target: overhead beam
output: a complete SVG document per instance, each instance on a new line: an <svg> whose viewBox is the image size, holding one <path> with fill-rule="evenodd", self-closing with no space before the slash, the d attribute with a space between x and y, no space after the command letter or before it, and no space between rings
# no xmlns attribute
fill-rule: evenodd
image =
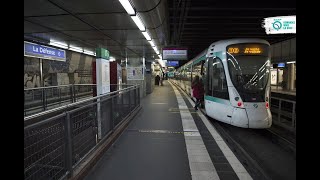
<svg viewBox="0 0 320 180"><path fill-rule="evenodd" d="M262 19L266 17L266 16L240 16L242 15L236 16L236 15L234 16L186 16L187 19ZM170 19L173 19L173 17L170 17Z"/></svg>
<svg viewBox="0 0 320 180"><path fill-rule="evenodd" d="M292 7L284 8L266 7L261 7L249 8L239 7L235 8L229 7L207 7L203 6L201 7L190 7L189 11L290 11L295 10L297 9ZM173 11L174 10L173 8L169 8L169 11Z"/></svg>

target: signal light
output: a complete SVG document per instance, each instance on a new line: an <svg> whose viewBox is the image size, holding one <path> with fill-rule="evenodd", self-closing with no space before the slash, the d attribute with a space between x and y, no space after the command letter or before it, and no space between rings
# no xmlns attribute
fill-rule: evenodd
<svg viewBox="0 0 320 180"><path fill-rule="evenodd" d="M242 104L243 103L239 102L236 104L240 107Z"/></svg>
<svg viewBox="0 0 320 180"><path fill-rule="evenodd" d="M267 101L266 103L266 107L268 110L269 106L269 103Z"/></svg>

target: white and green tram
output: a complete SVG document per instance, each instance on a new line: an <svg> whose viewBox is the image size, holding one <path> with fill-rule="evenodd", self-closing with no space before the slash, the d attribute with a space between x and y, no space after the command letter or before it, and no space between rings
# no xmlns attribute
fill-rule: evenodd
<svg viewBox="0 0 320 180"><path fill-rule="evenodd" d="M204 109L207 115L219 121L236 126L246 128L269 128L272 123L272 118L269 106L270 96L270 45L266 40L249 38L233 39L217 41L213 43L201 53L178 69L175 73L174 82L177 84L192 97L191 82L196 75L199 75L203 82L205 91L204 100Z"/></svg>

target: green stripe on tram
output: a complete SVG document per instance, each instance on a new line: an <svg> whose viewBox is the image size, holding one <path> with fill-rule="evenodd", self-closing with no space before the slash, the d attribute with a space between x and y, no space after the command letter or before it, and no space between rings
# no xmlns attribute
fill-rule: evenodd
<svg viewBox="0 0 320 180"><path fill-rule="evenodd" d="M206 54L205 54L199 58L192 63L193 64L191 65L196 64L201 61L206 59Z"/></svg>
<svg viewBox="0 0 320 180"><path fill-rule="evenodd" d="M205 100L213 101L214 102L227 105L231 105L230 101L228 100L223 99L210 96L205 96Z"/></svg>
<svg viewBox="0 0 320 180"><path fill-rule="evenodd" d="M220 58L220 59L224 59L223 58L222 52L224 51L220 51L218 52L214 52L213 55Z"/></svg>

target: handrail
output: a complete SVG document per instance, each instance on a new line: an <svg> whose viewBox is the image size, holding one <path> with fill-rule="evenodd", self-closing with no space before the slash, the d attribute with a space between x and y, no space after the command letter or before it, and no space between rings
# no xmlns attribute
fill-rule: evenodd
<svg viewBox="0 0 320 180"><path fill-rule="evenodd" d="M64 85L52 86L40 87L34 88L30 88L24 89L24 91L33 90L47 89L52 88L67 87L74 85L77 86L82 86L80 85L87 86L93 86L97 84L67 84L69 85ZM120 85L118 84L110 84L110 86L113 85ZM123 85L131 85L129 84L120 84Z"/></svg>
<svg viewBox="0 0 320 180"><path fill-rule="evenodd" d="M24 91L33 90L47 89L52 88L64 87L68 87L71 86L70 83L69 85L65 85L53 86L42 87L34 88L30 88L24 89ZM95 85L94 83L93 85Z"/></svg>
<svg viewBox="0 0 320 180"><path fill-rule="evenodd" d="M138 86L140 85L130 85L132 86L123 89L107 93L107 94L100 95L87 99L76 102L52 109L48 110L35 114L28 116L25 117L24 120L25 121L35 118L58 111L60 110L69 108L77 105L83 103L90 101L95 100L99 98L107 96L118 93L118 92L125 91L129 90Z"/></svg>
<svg viewBox="0 0 320 180"><path fill-rule="evenodd" d="M291 102L292 103L296 103L296 101L294 101L286 99L274 97L271 97L271 99L275 99L283 101Z"/></svg>

